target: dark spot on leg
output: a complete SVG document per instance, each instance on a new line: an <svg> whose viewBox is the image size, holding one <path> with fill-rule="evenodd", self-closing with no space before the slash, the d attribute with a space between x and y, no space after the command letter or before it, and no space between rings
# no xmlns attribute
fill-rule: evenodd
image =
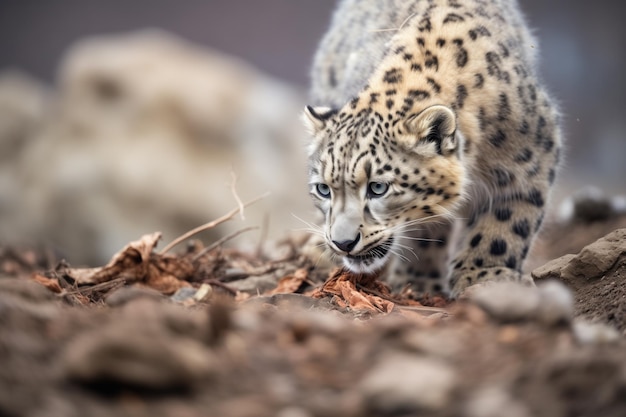
<svg viewBox="0 0 626 417"><path fill-rule="evenodd" d="M494 214L497 220L502 221L502 222L507 221L511 218L512 214L512 212L509 208L503 207L505 208L497 208L494 210Z"/></svg>
<svg viewBox="0 0 626 417"><path fill-rule="evenodd" d="M525 245L522 250L521 257L522 262L526 257L528 255L529 247L528 245Z"/></svg>
<svg viewBox="0 0 626 417"><path fill-rule="evenodd" d="M515 223L514 224L512 229L515 234L523 238L524 239L528 238L528 237L530 233L530 225L527 219L523 219Z"/></svg>
<svg viewBox="0 0 626 417"><path fill-rule="evenodd" d="M544 200L541 191L537 190L539 189L534 189L529 192L527 201L533 205L539 207L543 207L544 204Z"/></svg>
<svg viewBox="0 0 626 417"><path fill-rule="evenodd" d="M494 168L492 171L496 179L496 182L498 186L503 187L510 185L514 180L515 179L514 175L510 172L506 170L499 168Z"/></svg>
<svg viewBox="0 0 626 417"><path fill-rule="evenodd" d="M504 240L496 238L491 243L490 250L490 254L496 256L500 256L506 253L507 249L507 244Z"/></svg>
<svg viewBox="0 0 626 417"><path fill-rule="evenodd" d="M515 162L521 163L525 163L530 161L532 159L533 153L529 148L525 148L514 158Z"/></svg>
<svg viewBox="0 0 626 417"><path fill-rule="evenodd" d="M517 265L517 261L515 257L515 256L512 255L506 260L505 265L506 266L511 269L515 269Z"/></svg>
<svg viewBox="0 0 626 417"><path fill-rule="evenodd" d="M470 243L471 247L477 247L480 242L482 238L482 234L478 233L471 239Z"/></svg>
<svg viewBox="0 0 626 417"><path fill-rule="evenodd" d="M482 258L475 258L473 262L476 267L482 267L484 262Z"/></svg>

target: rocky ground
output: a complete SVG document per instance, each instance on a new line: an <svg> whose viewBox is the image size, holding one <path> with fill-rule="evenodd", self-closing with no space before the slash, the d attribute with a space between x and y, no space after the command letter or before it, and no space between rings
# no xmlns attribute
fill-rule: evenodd
<svg viewBox="0 0 626 417"><path fill-rule="evenodd" d="M72 268L47 250L4 246L0 250L0 416L278 416L283 417L332 416L550 416L625 416L626 408L626 215L609 212L599 218L580 212L567 222L549 224L534 249L534 262L547 264L532 269L538 287L498 284L473 289L465 299L452 303L438 297L420 298L411 293L391 294L381 283L314 266L301 252L302 242L289 239L276 249L273 257L246 254L192 241L176 254L155 248L160 234L148 235L128 245L101 268Z"/></svg>

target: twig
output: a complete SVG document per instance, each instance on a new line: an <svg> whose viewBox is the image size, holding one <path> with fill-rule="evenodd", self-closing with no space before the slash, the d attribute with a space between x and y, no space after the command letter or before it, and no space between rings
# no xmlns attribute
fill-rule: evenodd
<svg viewBox="0 0 626 417"><path fill-rule="evenodd" d="M192 258L192 262L194 262L201 257L221 245L227 241L232 239L247 231L258 229L258 227L247 227L234 232L218 240L212 244L203 249L197 254Z"/></svg>
<svg viewBox="0 0 626 417"><path fill-rule="evenodd" d="M203 282L213 286L215 286L223 289L232 295L235 296L237 295L237 290L236 290L225 284L215 279L204 280Z"/></svg>
<svg viewBox="0 0 626 417"><path fill-rule="evenodd" d="M230 184L231 191L239 207L239 211L241 219L245 221L244 210L244 205L238 194L236 190L237 176L234 170L235 169L231 169L231 173L232 181Z"/></svg>
<svg viewBox="0 0 626 417"><path fill-rule="evenodd" d="M126 278L122 277L94 285L90 286L80 287L70 291L66 291L63 295L69 295L80 294L85 295L93 292L105 290L110 290L118 288L126 284Z"/></svg>
<svg viewBox="0 0 626 417"><path fill-rule="evenodd" d="M206 230L210 229L231 219L240 211L239 206L224 215L217 219L195 228L189 231L175 239L161 250L159 253L162 255L166 253L178 244L194 235ZM257 197L242 205L244 208L268 196L270 193L266 193L258 197Z"/></svg>

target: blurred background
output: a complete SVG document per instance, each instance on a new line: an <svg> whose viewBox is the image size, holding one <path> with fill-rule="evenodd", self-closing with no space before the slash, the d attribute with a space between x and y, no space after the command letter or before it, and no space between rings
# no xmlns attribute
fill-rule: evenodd
<svg viewBox="0 0 626 417"><path fill-rule="evenodd" d="M250 246L305 226L291 214L311 220L302 151L303 135L298 116L306 101L308 70L317 44L329 23L335 0L270 0L187 0L181 3L163 0L0 0L0 243L41 242L57 246L72 264L99 264L127 243L153 230L163 230L165 242L189 229L219 216L238 204L230 190L235 172L238 193L244 201L270 190L272 196L246 210L246 221L237 220L214 231L213 238L253 224L261 228L247 237ZM527 0L520 2L540 41L541 71L546 82L561 104L568 147L555 198L556 202L582 186L595 185L613 195L626 192L626 133L624 68L626 62L624 6L616 0L599 3L579 0Z"/></svg>

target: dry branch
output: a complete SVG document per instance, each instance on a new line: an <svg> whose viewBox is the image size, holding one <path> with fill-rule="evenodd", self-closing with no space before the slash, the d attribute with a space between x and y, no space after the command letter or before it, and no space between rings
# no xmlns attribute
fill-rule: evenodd
<svg viewBox="0 0 626 417"><path fill-rule="evenodd" d="M242 207L238 207L230 211L224 215L217 219L195 228L189 231L175 239L170 243L163 248L159 253L162 255L166 253L178 244L194 235L206 230L208 230L220 224L232 219L241 209L246 207L268 196L270 193L266 193L246 203L242 204Z"/></svg>

